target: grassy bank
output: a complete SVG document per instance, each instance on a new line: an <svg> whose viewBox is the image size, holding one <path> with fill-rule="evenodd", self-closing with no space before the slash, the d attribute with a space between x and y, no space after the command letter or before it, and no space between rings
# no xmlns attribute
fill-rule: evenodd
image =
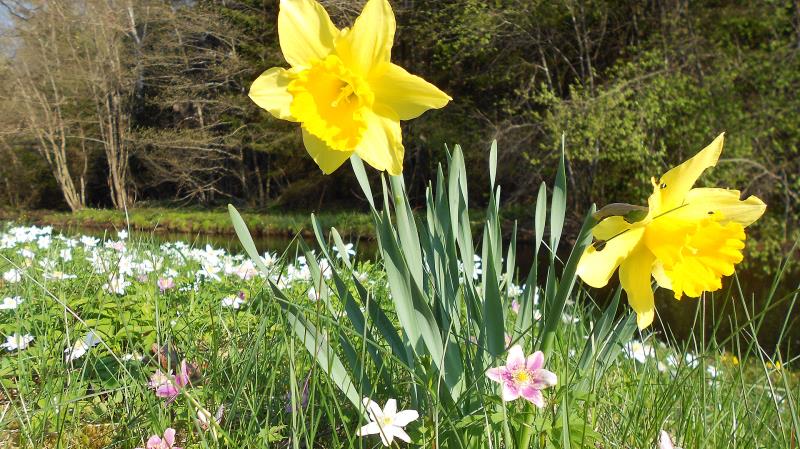
<svg viewBox="0 0 800 449"><path fill-rule="evenodd" d="M381 447L377 436L361 438L355 434L365 420L295 337L282 305L303 313L334 342L354 335L348 320L359 309L331 291L319 298L310 259L269 258L274 283L282 269L281 294L274 293L249 261L212 248L196 249L179 243L156 245L149 239L101 241L57 237L43 230L0 232L4 247L0 247L0 297L9 297L0 313L0 334L32 337L23 347L0 350L0 447L137 448L151 435L175 427L178 445L185 448L271 447L364 448ZM560 424L555 413L590 378L582 405L566 422L572 429L571 447L655 447L659 432L665 429L681 447L790 447L797 432L796 399L800 393L793 359L771 360L748 335L758 326L758 310L748 310L756 318L735 323L740 330L728 342L733 351L722 349L722 342L698 328L696 338L679 344L669 336L645 332L616 348L602 376L586 378L580 367L601 313L581 289L567 308L556 331L555 350L545 363L558 377L558 386L545 391L547 409L526 408L521 401L502 403L494 390L464 416L441 415L438 402L430 402L431 379L422 378L386 347L365 355L370 346L352 348L357 352L336 351L351 373L364 372L359 388L381 404L394 397L401 408L417 408L421 416L406 428L414 443L399 447L434 447L440 434L471 435L502 447L502 427L516 425L518 417L535 413L536 448L560 447L544 443ZM400 327L387 288L386 272L368 261L351 267L339 258L332 265L340 273L352 273L345 291L366 293L386 311L387 326ZM185 357L192 381L173 398L161 397L153 385L161 372L175 371ZM199 407L220 418L218 425L209 425L198 419ZM502 297L508 320L514 321L512 289ZM369 356L381 361L380 367L359 371ZM477 348L480 343L458 340L463 349ZM175 284L160 287L157 281L169 276ZM486 380L479 377L470 380L470 389ZM437 446L459 448L458 443Z"/></svg>
<svg viewBox="0 0 800 449"><path fill-rule="evenodd" d="M49 225L61 228L80 228L114 230L126 229L130 224L130 229L143 232L162 233L180 233L230 235L234 233L227 210L196 210L157 208L138 208L129 210L127 214L123 211L108 209L87 209L75 212L31 211L0 211L0 219L40 225ZM293 236L299 233L308 233L312 229L311 225L310 212L289 212L278 211L269 213L246 212L242 215L255 236ZM368 214L357 212L324 212L316 214L324 229L335 225L340 232L348 236L368 238L372 236L371 219Z"/></svg>

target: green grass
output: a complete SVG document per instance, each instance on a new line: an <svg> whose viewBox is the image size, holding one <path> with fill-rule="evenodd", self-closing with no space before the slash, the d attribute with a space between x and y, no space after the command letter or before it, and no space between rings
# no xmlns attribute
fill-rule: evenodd
<svg viewBox="0 0 800 449"><path fill-rule="evenodd" d="M17 221L56 226L60 228L105 229L127 229L128 223L131 229L144 232L231 235L233 230L226 210L194 210L159 208L135 208L129 210L127 214L123 211L110 209L89 209L73 212L25 211L5 211L0 216ZM310 213L275 211L267 213L255 212L242 214L255 236L293 236L299 233L307 233L311 228ZM357 237L370 237L374 235L371 225L371 219L367 213L351 212L324 212L318 213L319 218L326 227L335 225L346 235Z"/></svg>
<svg viewBox="0 0 800 449"><path fill-rule="evenodd" d="M0 297L18 295L26 299L17 310L0 311L1 333L28 332L37 338L29 349L1 355L0 439L6 447L142 448L145 438L169 426L176 427L182 447L375 447L379 440L354 436L361 416L303 348L289 328L279 300L260 277L246 282L234 276L199 284L198 290L159 292L155 284L156 272L132 283L124 297L103 291L107 277L96 273L85 258L85 250L75 248L71 262L60 265L78 278L61 281L47 280L35 261L20 283L0 283ZM764 354L750 337L760 311L747 309L753 318L741 317L729 342L720 342L702 332L703 303L699 302L696 338L682 342L648 332L640 336L655 348L656 356L643 363L619 356L600 378L591 380L591 387L573 416L572 429L583 425L582 437L598 447L651 448L660 429L668 430L683 447L791 447L798 432L796 407L800 384L793 368L797 362L786 353L781 370L769 365L771 354ZM566 311L578 320L558 326L552 355L546 366L559 375L559 388L547 391L548 408L536 412L535 427L557 418L556 407L581 379L577 367L581 349L600 312L582 290ZM438 434L453 432L482 435L486 430L486 421L515 421L533 411L518 401L503 406L497 397L485 397L484 406L465 418L442 415L445 406L429 402L418 421L407 426L418 447L431 447ZM200 377L168 408L146 385L158 365L151 351L151 345L167 345L200 367ZM410 407L412 389L425 396L430 386L382 347L383 366L365 371L364 378L380 403L393 396L405 408ZM281 292L334 342L354 330L334 313L344 308L334 295L329 305L308 300L309 282L297 282ZM366 284L374 301L391 311L383 268L367 261L356 267L368 277ZM63 350L90 329L98 330L104 341L72 364L65 363ZM219 440L196 426L194 403L213 411L225 405ZM0 272L26 264L16 248L0 250ZM148 240L128 242L129 253L163 256L163 250ZM220 299L241 290L247 292L248 302L238 311L221 308ZM163 268L179 268L178 286L191 285L197 261L180 267L168 261ZM697 367L681 363L661 372L659 363L689 352L697 355ZM57 257L61 244L54 243L50 250L39 250L35 244L23 245L36 253L36 261ZM732 290L708 301L744 301L745 296ZM308 404L304 409L296 403L307 384ZM289 392L295 391L295 413L287 412ZM713 366L721 373L712 380L706 367ZM142 360L122 360L124 354L142 355ZM542 435L534 434L533 447L541 447ZM281 262L294 263L293 253Z"/></svg>

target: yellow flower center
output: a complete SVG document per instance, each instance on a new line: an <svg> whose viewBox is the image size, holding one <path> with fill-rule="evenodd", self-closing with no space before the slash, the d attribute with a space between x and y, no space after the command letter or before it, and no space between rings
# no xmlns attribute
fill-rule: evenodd
<svg viewBox="0 0 800 449"><path fill-rule="evenodd" d="M648 224L644 238L645 244L663 266L664 273L669 279L676 299L680 299L684 293L690 297L698 297L705 291L714 291L722 288L721 277L733 274L735 265L743 259L742 251L745 239L744 227L734 222L720 224L719 218L715 215L703 220L692 222L676 219L666 215L654 220Z"/></svg>
<svg viewBox="0 0 800 449"><path fill-rule="evenodd" d="M292 115L299 120L306 131L325 142L330 148L340 151L353 151L360 142L367 126L364 114L374 103L374 95L366 81L348 69L337 55L329 55L323 60L316 61L307 69L300 72L294 80L289 83L288 90L293 97L290 107Z"/></svg>
<svg viewBox="0 0 800 449"><path fill-rule="evenodd" d="M524 370L519 370L515 372L514 371L513 377L515 382L519 384L524 384L528 382L530 378L528 371L523 369Z"/></svg>
<svg viewBox="0 0 800 449"><path fill-rule="evenodd" d="M391 426L393 423L393 419L390 417L383 417L381 420L381 427L384 428Z"/></svg>

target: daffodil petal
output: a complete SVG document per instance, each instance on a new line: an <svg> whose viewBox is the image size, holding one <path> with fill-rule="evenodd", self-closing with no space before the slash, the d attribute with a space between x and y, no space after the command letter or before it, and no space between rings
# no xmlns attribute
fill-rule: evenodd
<svg viewBox="0 0 800 449"><path fill-rule="evenodd" d="M650 213L656 214L672 210L683 204L686 195L703 172L708 168L716 165L723 147L724 133L718 136L712 143L688 160L664 174L655 184L655 190L649 199Z"/></svg>
<svg viewBox="0 0 800 449"><path fill-rule="evenodd" d="M673 289L671 280L666 273L664 266L662 262L657 260L654 264L652 273L653 277L656 281L659 287L671 290Z"/></svg>
<svg viewBox="0 0 800 449"><path fill-rule="evenodd" d="M370 77L369 83L375 95L375 101L387 106L395 111L401 120L409 120L417 117L429 109L436 109L444 107L452 98L430 83L418 76L412 75L400 66L390 63L386 63Z"/></svg>
<svg viewBox="0 0 800 449"><path fill-rule="evenodd" d="M304 145L309 154L325 174L331 174L349 158L352 153L347 151L343 151L335 150L326 145L322 140L309 133L303 129L303 139Z"/></svg>
<svg viewBox="0 0 800 449"><path fill-rule="evenodd" d="M361 141L355 151L364 161L379 171L387 170L390 175L398 175L402 173L402 165L404 154L401 131L399 120L396 116L385 116L372 111L365 111L364 118L368 124ZM392 112L383 110L388 114Z"/></svg>
<svg viewBox="0 0 800 449"><path fill-rule="evenodd" d="M361 13L354 23L352 29L337 42L336 47L337 54L346 62L347 66L363 77L367 78L373 68L383 63L388 63L390 60L396 25L394 14L387 0L368 0Z"/></svg>
<svg viewBox="0 0 800 449"><path fill-rule="evenodd" d="M651 287L651 274L655 257L644 244L639 244L620 265L619 276L621 285L626 292L629 304L637 314L637 323L640 330L649 326L653 321L655 308L653 291Z"/></svg>
<svg viewBox="0 0 800 449"><path fill-rule="evenodd" d="M699 297L704 292L709 292L722 289L722 278L733 274L735 270L735 265L742 262L746 236L743 227L738 223L730 221L723 225L711 219L707 219L698 224L696 229L688 238L685 247L681 252L681 257L672 264L664 263L664 272L669 278L675 298L679 299L684 295L691 297Z"/></svg>
<svg viewBox="0 0 800 449"><path fill-rule="evenodd" d="M291 72L282 68L275 67L264 72L252 83L249 93L249 97L260 107L264 109L277 118L285 120L296 121L290 112L290 108L293 97L287 90L288 85L291 80Z"/></svg>
<svg viewBox="0 0 800 449"><path fill-rule="evenodd" d="M721 223L734 222L746 227L762 216L766 208L765 203L755 196L750 196L744 200L740 200L740 191L718 188L697 188L689 190L685 198L686 205L674 211L675 218L692 221L701 220L717 214Z"/></svg>
<svg viewBox="0 0 800 449"><path fill-rule="evenodd" d="M626 231L632 227L633 225L625 221L623 217L619 216L611 216L600 221L592 230L594 238L598 240L608 240L619 234Z"/></svg>
<svg viewBox="0 0 800 449"><path fill-rule="evenodd" d="M616 269L628 255L632 252L643 236L644 228L631 229L604 243L596 243L588 247L582 256L578 264L577 271L578 276L587 284L596 288L600 288L606 285ZM601 251L595 248L601 246Z"/></svg>
<svg viewBox="0 0 800 449"><path fill-rule="evenodd" d="M339 33L323 6L314 0L281 0L278 21L279 43L285 59L293 67L308 67L313 60L323 59L333 51L335 40Z"/></svg>

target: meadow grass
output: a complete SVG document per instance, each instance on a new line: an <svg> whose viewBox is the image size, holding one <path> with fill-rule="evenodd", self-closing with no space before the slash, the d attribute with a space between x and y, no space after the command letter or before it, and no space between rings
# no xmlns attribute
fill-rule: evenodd
<svg viewBox="0 0 800 449"><path fill-rule="evenodd" d="M232 235L233 231L227 211L223 209L176 209L157 207L138 207L127 210L99 209L85 209L73 212L0 210L0 216L9 220L55 226L62 229L133 230L148 233L171 233L217 235ZM253 210L243 213L244 218L254 235L263 236L287 236L292 237L299 233L309 233L311 228L309 214L304 212L278 210L260 211ZM327 226L335 225L345 234L357 238L374 236L369 214L355 211L324 211L318 214L319 219Z"/></svg>
<svg viewBox="0 0 800 449"><path fill-rule="evenodd" d="M245 280L235 273L245 259L207 249L159 245L147 240L121 241L125 253L101 244L94 248L54 236L40 249L41 234L26 242L7 245L0 251L0 274L15 270L21 275L19 282L2 281L0 296L23 298L18 307L0 312L0 329L4 335L31 334L35 338L28 349L4 352L0 359L2 440L5 447L141 447L148 436L173 426L183 447L377 447L379 439L356 437L355 430L363 424L360 414L314 362L289 329L280 301L260 275ZM747 287L734 284L724 292L697 304L696 331L690 340L676 342L668 332L647 332L634 338L598 379L594 377L571 426L590 447L654 447L659 430L667 430L681 447L795 447L798 433L797 411L798 383L793 355L766 353L753 338L764 311L749 308ZM576 368L585 341L601 310L582 289L569 302L547 367L559 375L559 388L547 395L548 405L536 419L553 419L552 410L581 378ZM485 398L485 408L474 411L470 419L442 416L434 406L408 429L416 444L429 448L440 432L486 433L486 421L511 420L532 412L517 402L504 405L495 398ZM289 251L271 265L287 273L299 273L281 287L285 296L334 342L339 335L354 332L335 311L344 307L333 298L334 313L313 297L311 282L296 254ZM382 369L365 371L361 382L370 385L373 397L394 398L407 408L414 388L424 393L428 387L385 349ZM192 383L169 406L147 385L152 374L159 369L159 356L152 350L163 346L176 354L160 359L172 370L183 357L198 368ZM732 317L735 332L723 342L704 332L708 306L732 301L739 301L748 315ZM376 303L387 304L386 276L380 266L365 260L354 266ZM120 263L133 265L124 295L103 290L110 278L96 268L101 262L118 269ZM81 357L66 363L64 351L85 336L92 329L102 340ZM218 432L204 431L196 420L198 405L213 413L224 407ZM246 301L237 309L223 307L221 299L245 291ZM161 293L155 282L166 273L175 275L176 287ZM221 267L216 280L208 276L210 258ZM544 438L535 433L532 447L545 447ZM795 301L797 293L771 301ZM486 443L502 440L495 435L486 435ZM71 246L71 261L61 252Z"/></svg>

